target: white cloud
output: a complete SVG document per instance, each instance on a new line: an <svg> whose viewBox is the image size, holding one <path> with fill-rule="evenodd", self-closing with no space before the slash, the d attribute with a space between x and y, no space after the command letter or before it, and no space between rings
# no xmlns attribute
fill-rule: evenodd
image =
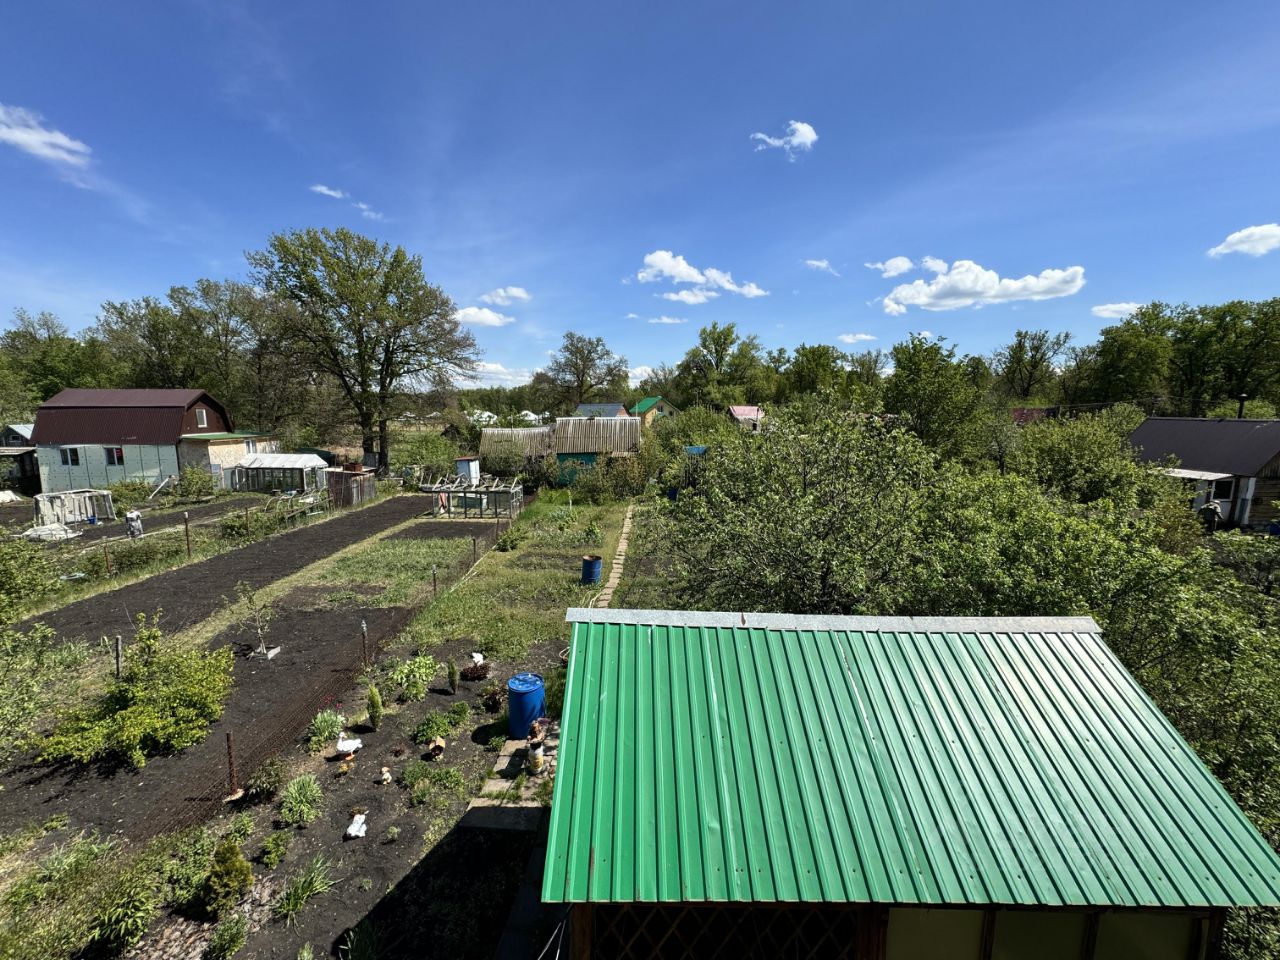
<svg viewBox="0 0 1280 960"><path fill-rule="evenodd" d="M921 266L925 269L936 274L946 273L948 269L948 265L946 261L935 257L926 255L921 261Z"/></svg>
<svg viewBox="0 0 1280 960"><path fill-rule="evenodd" d="M529 302L532 298L525 288L514 286L508 286L493 290L479 297L480 302L503 306L509 306L515 301Z"/></svg>
<svg viewBox="0 0 1280 960"><path fill-rule="evenodd" d="M864 263L867 268L880 271L883 278L891 278L907 272L914 267L913 260L904 256L895 256L885 261Z"/></svg>
<svg viewBox="0 0 1280 960"><path fill-rule="evenodd" d="M689 305L703 304L718 296L721 290L732 292L750 299L769 295L767 291L750 281L740 284L736 283L729 272L713 268L699 269L688 263L682 255L677 255L668 250L655 250L644 257L644 267L635 275L638 280L645 283L666 279L675 284L694 284L691 288L659 294L664 299Z"/></svg>
<svg viewBox="0 0 1280 960"><path fill-rule="evenodd" d="M1135 302L1122 302L1098 305L1091 308L1091 313L1095 316L1101 318L1115 319L1128 317L1143 305Z"/></svg>
<svg viewBox="0 0 1280 960"><path fill-rule="evenodd" d="M456 311L455 318L461 323L477 326L500 327L514 322L515 318L499 313L486 307L467 306Z"/></svg>
<svg viewBox="0 0 1280 960"><path fill-rule="evenodd" d="M781 137L772 137L760 132L753 133L749 139L759 142L756 151L772 148L784 149L790 161L794 161L797 151L810 151L818 138L814 128L808 123L793 120L788 123L788 135Z"/></svg>
<svg viewBox="0 0 1280 960"><path fill-rule="evenodd" d="M829 260L825 259L805 259L804 264L811 269L828 273L834 276L840 276L838 272L831 266Z"/></svg>
<svg viewBox="0 0 1280 960"><path fill-rule="evenodd" d="M674 254L667 250L657 250L644 256L645 267L636 276L642 282L653 282L666 277L677 283L690 283L701 284L705 282L705 278L701 272L687 263L683 256Z"/></svg>
<svg viewBox="0 0 1280 960"><path fill-rule="evenodd" d="M635 313L629 313L625 315L625 319L640 319L639 315Z"/></svg>
<svg viewBox="0 0 1280 960"><path fill-rule="evenodd" d="M383 221L385 218L384 214L374 209L366 202L351 199L350 194L341 189L317 183L307 188L312 192L330 198L341 200L351 200L351 206L359 211L363 218L375 221Z"/></svg>
<svg viewBox="0 0 1280 960"><path fill-rule="evenodd" d="M925 339L933 339L935 335L931 331L927 330L922 330L918 332L918 336Z"/></svg>
<svg viewBox="0 0 1280 960"><path fill-rule="evenodd" d="M639 385L642 381L653 374L653 368L646 365L641 365L628 370L630 386L635 387Z"/></svg>
<svg viewBox="0 0 1280 960"><path fill-rule="evenodd" d="M1085 286L1084 267L1074 266L1064 269L1047 269L1036 275L1028 275L1019 279L1001 278L995 271L984 268L970 260L957 260L947 270L937 270L934 278L928 281L921 279L895 287L885 298L883 304L885 312L891 315L903 315L909 305L926 310L941 311L1016 301L1037 301L1072 295Z"/></svg>
<svg viewBox="0 0 1280 960"><path fill-rule="evenodd" d="M837 339L846 344L853 344L861 342L873 341L877 339L874 335L863 333L846 333L838 335Z"/></svg>
<svg viewBox="0 0 1280 960"><path fill-rule="evenodd" d="M664 299L689 305L697 305L705 303L712 299L717 298L720 294L716 291L703 288L693 288L672 292L665 292L660 295Z"/></svg>
<svg viewBox="0 0 1280 960"><path fill-rule="evenodd" d="M0 104L0 143L6 143L30 155L64 169L68 167L82 169L88 166L92 151L88 145L44 124L44 118L38 113L19 107Z"/></svg>
<svg viewBox="0 0 1280 960"><path fill-rule="evenodd" d="M667 316L658 316L660 317L650 318L647 322L651 324L671 325L688 323L686 319Z"/></svg>
<svg viewBox="0 0 1280 960"><path fill-rule="evenodd" d="M477 384L487 386L515 386L527 383L532 379L534 371L521 368L508 368L499 363L493 362L479 362L476 369L472 375L460 378L463 383Z"/></svg>
<svg viewBox="0 0 1280 960"><path fill-rule="evenodd" d="M708 284L749 298L754 298L768 295L768 293L753 282L749 282L739 285L734 282L730 273L712 268L707 268L704 272Z"/></svg>
<svg viewBox="0 0 1280 960"><path fill-rule="evenodd" d="M1280 247L1280 223L1271 223L1248 227L1230 234L1222 243L1210 249L1208 255L1215 258L1231 253L1241 253L1256 257L1261 256Z"/></svg>

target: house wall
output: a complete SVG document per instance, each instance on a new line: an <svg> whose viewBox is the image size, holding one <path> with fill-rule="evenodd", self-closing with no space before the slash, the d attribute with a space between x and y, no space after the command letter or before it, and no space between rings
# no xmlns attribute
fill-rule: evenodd
<svg viewBox="0 0 1280 960"><path fill-rule="evenodd" d="M109 466L106 461L106 447L99 445L42 445L37 450L42 492L48 492L82 488L103 488L114 483L137 480L157 485L164 477L176 475L180 472L176 445L122 445L124 464L120 466ZM75 466L64 466L61 461L61 449L74 446L79 452L79 464Z"/></svg>
<svg viewBox="0 0 1280 960"><path fill-rule="evenodd" d="M184 412L181 432L185 434L206 432L213 433L230 432L232 428L227 419L218 409L202 401L198 401L189 407ZM204 410L206 415L206 425L202 427L198 424L196 410Z"/></svg>
<svg viewBox="0 0 1280 960"><path fill-rule="evenodd" d="M1280 510L1275 505L1275 501L1280 500L1280 479L1260 479L1256 481L1250 515L1250 525L1265 525L1275 522L1280 522Z"/></svg>

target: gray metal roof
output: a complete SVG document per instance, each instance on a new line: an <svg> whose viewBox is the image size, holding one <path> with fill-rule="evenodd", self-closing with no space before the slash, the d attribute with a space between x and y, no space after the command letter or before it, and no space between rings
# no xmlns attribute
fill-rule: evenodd
<svg viewBox="0 0 1280 960"><path fill-rule="evenodd" d="M323 468L327 466L326 462L318 456L313 454L295 454L251 454L245 457L236 464L235 468L256 469L300 469Z"/></svg>
<svg viewBox="0 0 1280 960"><path fill-rule="evenodd" d="M554 425L519 428L510 428L488 427L482 428L479 446L479 453L482 458L514 448L527 458L540 458L552 452L554 447L553 435L555 429Z"/></svg>
<svg viewBox="0 0 1280 960"><path fill-rule="evenodd" d="M639 449L642 427L641 418L628 417L574 418L558 418L555 425L554 446L556 454L585 454L634 452Z"/></svg>
<svg viewBox="0 0 1280 960"><path fill-rule="evenodd" d="M1256 476L1265 465L1280 454L1280 420L1183 418L1179 417L1150 417L1130 434L1130 441L1139 451L1139 458L1145 462L1159 461L1171 456L1178 458L1181 467L1192 470L1220 472L1238 476Z"/></svg>

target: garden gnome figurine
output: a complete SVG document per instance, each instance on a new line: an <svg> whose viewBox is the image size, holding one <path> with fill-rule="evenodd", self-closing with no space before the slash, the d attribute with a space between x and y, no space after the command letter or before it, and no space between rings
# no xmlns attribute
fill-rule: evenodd
<svg viewBox="0 0 1280 960"><path fill-rule="evenodd" d="M141 512L136 509L132 509L125 514L127 535L131 540L136 539L141 537L143 533L142 518Z"/></svg>

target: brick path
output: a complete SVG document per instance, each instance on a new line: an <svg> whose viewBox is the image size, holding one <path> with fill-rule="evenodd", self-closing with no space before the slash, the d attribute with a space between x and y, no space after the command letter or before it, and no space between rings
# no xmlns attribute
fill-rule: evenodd
<svg viewBox="0 0 1280 960"><path fill-rule="evenodd" d="M621 579L632 526L632 519L633 505L629 505L625 515L620 536L606 584L604 588L595 601L595 606L599 608L609 607L613 593Z"/></svg>

